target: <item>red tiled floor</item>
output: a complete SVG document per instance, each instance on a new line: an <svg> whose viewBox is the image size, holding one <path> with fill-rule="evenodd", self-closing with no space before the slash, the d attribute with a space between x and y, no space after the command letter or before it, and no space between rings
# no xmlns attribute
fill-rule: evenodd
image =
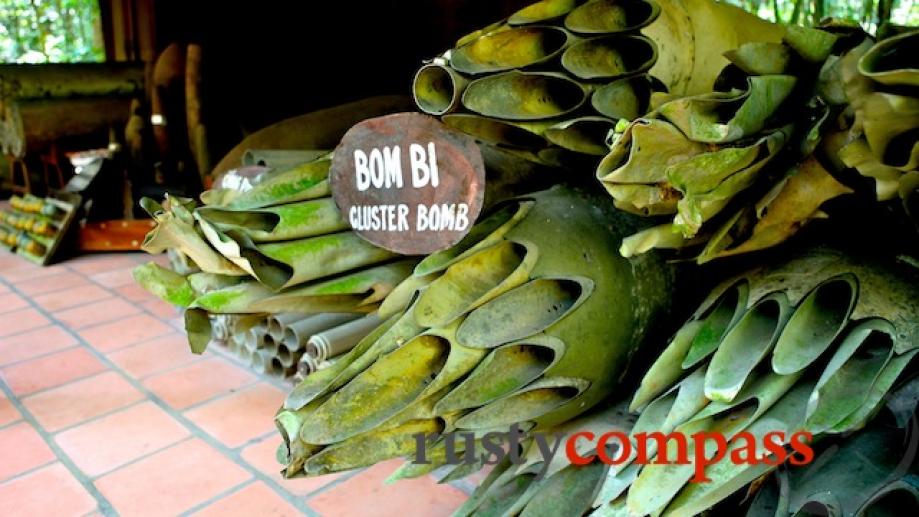
<svg viewBox="0 0 919 517"><path fill-rule="evenodd" d="M117 287L114 290L118 295L131 302L143 302L154 298L154 296L135 282L131 282L131 283Z"/></svg>
<svg viewBox="0 0 919 517"><path fill-rule="evenodd" d="M175 443L189 435L188 430L167 414L152 403L145 402L70 429L57 435L54 440L82 471L90 477L96 477L128 462Z"/></svg>
<svg viewBox="0 0 919 517"><path fill-rule="evenodd" d="M134 257L129 254L93 254L80 256L65 263L71 269L85 275L93 275L119 269L131 267L138 264Z"/></svg>
<svg viewBox="0 0 919 517"><path fill-rule="evenodd" d="M156 337L172 332L172 328L152 317L144 314L139 314L112 322L91 327L80 332L83 339L98 350L106 352L129 346Z"/></svg>
<svg viewBox="0 0 919 517"><path fill-rule="evenodd" d="M168 255L165 253L154 255L146 255L140 263L154 262L163 267L170 267L170 261Z"/></svg>
<svg viewBox="0 0 919 517"><path fill-rule="evenodd" d="M227 446L234 448L262 435L276 430L273 419L286 394L277 388L261 383L216 400L186 412L186 417Z"/></svg>
<svg viewBox="0 0 919 517"><path fill-rule="evenodd" d="M155 316L165 320L168 320L177 316L178 312L175 307L159 299L153 299L142 302L140 306Z"/></svg>
<svg viewBox="0 0 919 517"><path fill-rule="evenodd" d="M41 267L31 263L21 258L17 257L18 262L14 266L0 270L0 277L9 282L19 282L36 279L57 274L62 270L58 267Z"/></svg>
<svg viewBox="0 0 919 517"><path fill-rule="evenodd" d="M132 264L131 266L95 274L90 276L91 280L105 287L112 288L132 284L134 283L132 272L133 268L137 266L137 264Z"/></svg>
<svg viewBox="0 0 919 517"><path fill-rule="evenodd" d="M374 466L307 500L308 506L323 515L346 517L368 515L379 517L429 517L449 515L468 498L458 489L448 485L439 485L428 476L386 484L382 483L402 462L398 460L391 460Z"/></svg>
<svg viewBox="0 0 919 517"><path fill-rule="evenodd" d="M105 370L105 366L85 348L77 347L38 358L8 366L0 370L0 375L17 396L24 396L45 389L61 385L73 380L91 375Z"/></svg>
<svg viewBox="0 0 919 517"><path fill-rule="evenodd" d="M4 294L0 294L0 313L4 313L23 308L28 307L28 302L24 299L16 294L11 292L8 292Z"/></svg>
<svg viewBox="0 0 919 517"><path fill-rule="evenodd" d="M69 271L61 270L55 274L18 282L16 287L24 294L28 296L34 296L67 288L78 287L90 284L83 276Z"/></svg>
<svg viewBox="0 0 919 517"><path fill-rule="evenodd" d="M76 338L59 326L47 326L39 329L11 336L0 338L0 365L11 363L24 360L67 348L77 344Z"/></svg>
<svg viewBox="0 0 919 517"><path fill-rule="evenodd" d="M28 308L18 310L0 314L0 336L8 336L35 329L50 323L47 319L34 309Z"/></svg>
<svg viewBox="0 0 919 517"><path fill-rule="evenodd" d="M317 490L340 478L343 474L332 474L318 477L285 479L279 472L284 467L276 460L276 450L281 441L280 435L274 435L247 447L241 452L241 456L246 462L277 481L279 485L292 494L298 496L304 496Z"/></svg>
<svg viewBox="0 0 919 517"><path fill-rule="evenodd" d="M82 286L60 290L38 296L32 299L35 303L47 311L54 312L111 297L111 294L103 288L96 285L88 284Z"/></svg>
<svg viewBox="0 0 919 517"><path fill-rule="evenodd" d="M93 498L67 470L62 464L56 463L0 485L0 515L11 516L43 516L86 515L98 506Z"/></svg>
<svg viewBox="0 0 919 517"><path fill-rule="evenodd" d="M215 357L196 362L192 364L175 369L163 374L150 377L145 380L144 385L156 395L175 408L183 409L193 405L232 391L252 382L256 379L255 375L232 364L223 359Z"/></svg>
<svg viewBox="0 0 919 517"><path fill-rule="evenodd" d="M41 425L50 433L128 405L143 398L142 394L115 372L107 372L24 398L23 403Z"/></svg>
<svg viewBox="0 0 919 517"><path fill-rule="evenodd" d="M98 489L112 504L115 511L122 515L175 515L194 507L243 482L252 477L249 473L200 440L191 439L133 463L104 476L95 482Z"/></svg>
<svg viewBox="0 0 919 517"><path fill-rule="evenodd" d="M0 481L5 480L37 467L55 460L54 454L38 433L27 423L23 422L0 430Z"/></svg>
<svg viewBox="0 0 919 517"><path fill-rule="evenodd" d="M14 406L13 403L0 393L0 428L19 419L21 416Z"/></svg>
<svg viewBox="0 0 919 517"><path fill-rule="evenodd" d="M135 305L121 299L113 297L90 303L55 313L53 317L69 328L78 329L119 319L140 312L139 308Z"/></svg>
<svg viewBox="0 0 919 517"><path fill-rule="evenodd" d="M136 345L113 352L108 356L111 360L135 378L140 378L199 360L202 357L191 353L186 335L174 333Z"/></svg>
<svg viewBox="0 0 919 517"><path fill-rule="evenodd" d="M232 517L265 516L286 517L299 516L304 514L282 498L264 483L257 481L211 504L192 515L202 517Z"/></svg>

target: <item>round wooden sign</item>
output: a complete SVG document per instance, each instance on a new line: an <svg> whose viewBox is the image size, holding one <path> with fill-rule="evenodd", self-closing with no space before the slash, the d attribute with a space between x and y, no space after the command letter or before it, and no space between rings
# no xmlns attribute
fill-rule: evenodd
<svg viewBox="0 0 919 517"><path fill-rule="evenodd" d="M344 136L335 151L329 174L332 194L339 208L354 230L366 240L385 249L405 255L429 254L449 247L461 240L470 230L482 208L485 183L485 167L479 148L471 137L451 129L432 117L417 113L400 113L363 121L352 127Z"/></svg>

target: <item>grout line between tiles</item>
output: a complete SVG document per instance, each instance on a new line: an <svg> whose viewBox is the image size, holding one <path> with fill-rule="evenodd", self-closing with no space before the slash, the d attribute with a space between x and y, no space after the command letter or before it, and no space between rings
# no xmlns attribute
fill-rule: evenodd
<svg viewBox="0 0 919 517"><path fill-rule="evenodd" d="M98 506L97 510L106 516L113 516L117 515L111 504L101 493L90 479L85 476L82 472L54 441L49 433L39 425L34 416L29 412L18 398L14 396L4 381L0 378L0 388L26 421L41 437L54 454L56 458L69 472L74 478L96 501Z"/></svg>
<svg viewBox="0 0 919 517"><path fill-rule="evenodd" d="M29 475L41 469L49 466L59 461L57 457L53 458L53 459L39 465L31 467L14 475L4 479L0 479L0 485L9 483L18 479ZM18 423L27 423L20 420Z"/></svg>
<svg viewBox="0 0 919 517"><path fill-rule="evenodd" d="M84 347L111 370L117 373L148 399L191 431L191 435L200 439L258 479L264 482L276 492L279 496L310 517L319 516L306 503L305 499L294 496L273 479L247 463L242 459L240 450L231 449L211 436L193 422L183 415L181 411L175 410L147 388L139 381L133 378L114 363L104 354L97 350L84 340L80 334L62 325L49 313L36 305L32 299L26 296L30 306L48 319L57 324L76 339L80 345ZM40 428L33 416L29 414L31 424L36 427L68 469L81 481L92 487L91 492L100 504L104 503L109 513L102 512L106 515L114 515L111 505L64 453L50 439L50 435ZM21 412L25 409L18 398L10 398ZM15 286L7 283L11 291L23 295ZM8 399L12 395L4 383L0 382L7 394Z"/></svg>
<svg viewBox="0 0 919 517"><path fill-rule="evenodd" d="M74 343L65 347L23 359L18 360L7 363L0 364L0 370L10 367L18 366L30 361L38 359L46 358L57 353L71 350L72 349L81 347L79 343ZM37 330L44 328L40 326ZM48 326L56 326L52 324Z"/></svg>

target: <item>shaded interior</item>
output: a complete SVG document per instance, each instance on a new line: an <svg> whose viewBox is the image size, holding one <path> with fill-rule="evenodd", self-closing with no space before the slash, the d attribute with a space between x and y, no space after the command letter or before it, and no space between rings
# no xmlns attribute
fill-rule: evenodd
<svg viewBox="0 0 919 517"><path fill-rule="evenodd" d="M919 145L919 127L909 129L897 135L890 140L884 152L884 163L898 167L902 167L908 164L912 155L913 149Z"/></svg>
<svg viewBox="0 0 919 517"><path fill-rule="evenodd" d="M638 0L592 0L572 11L565 19L565 26L569 29L577 32L598 33L617 32L637 28L647 23L654 13L652 5L646 2Z"/></svg>
<svg viewBox="0 0 919 517"><path fill-rule="evenodd" d="M585 41L572 47L566 51L562 59L563 66L576 76L587 79L617 77L638 72L651 66L655 53L654 44L646 38L629 36L606 36Z"/></svg>
<svg viewBox="0 0 919 517"><path fill-rule="evenodd" d="M558 18L570 12L579 2L579 0L545 0L535 3L523 8L511 15L508 19L508 23L513 24L523 24L534 23Z"/></svg>
<svg viewBox="0 0 919 517"><path fill-rule="evenodd" d="M919 515L919 499L915 493L904 488L891 490L867 505L863 512L864 517L894 517L902 515Z"/></svg>
<svg viewBox="0 0 919 517"><path fill-rule="evenodd" d="M473 304L489 293L511 275L522 263L526 255L526 248L516 243L505 241L493 246L482 250L450 266L442 276L430 284L421 294L415 306L414 315L419 324L431 327L444 326L472 308Z"/></svg>
<svg viewBox="0 0 919 517"><path fill-rule="evenodd" d="M442 122L448 126L470 135L482 141L493 144L526 149L543 148L546 144L545 140L537 134L517 126L500 121L467 114L444 115Z"/></svg>
<svg viewBox="0 0 919 517"><path fill-rule="evenodd" d="M576 152L600 156L606 155L609 149L606 143L608 135L615 128L612 120L584 120L575 122L564 129L550 129L546 131L547 139L559 146Z"/></svg>
<svg viewBox="0 0 919 517"><path fill-rule="evenodd" d="M856 296L856 287L853 280L838 278L820 285L801 302L789 320L778 340L773 360L773 368L777 373L786 374L797 372L812 363L827 349L846 324Z"/></svg>
<svg viewBox="0 0 919 517"><path fill-rule="evenodd" d="M494 32L483 36L453 51L451 58L451 64L457 71L470 73L491 72L525 67L541 61L562 49L566 44L568 37L566 33L553 27L526 27Z"/></svg>
<svg viewBox="0 0 919 517"><path fill-rule="evenodd" d="M202 210L202 216L209 222L216 225L242 227L255 231L271 232L280 221L280 216L274 213L264 212L240 211L240 212L217 210Z"/></svg>
<svg viewBox="0 0 919 517"><path fill-rule="evenodd" d="M546 329L564 317L579 299L582 293L582 287L577 281L562 279L537 279L514 289L498 297L472 312L460 327L457 333L458 340L466 346L488 348L502 344L527 338Z"/></svg>
<svg viewBox="0 0 919 517"><path fill-rule="evenodd" d="M766 355L780 324L781 304L776 299L767 299L760 302L744 315L728 333L712 358L706 374L705 392L709 398L729 402L740 390L746 378Z"/></svg>
<svg viewBox="0 0 919 517"><path fill-rule="evenodd" d="M470 84L463 96L463 103L468 109L486 116L516 120L535 120L549 118L572 111L583 103L586 95L583 89L575 82L566 78L542 74L528 74L517 72L510 72L476 81Z"/></svg>
<svg viewBox="0 0 919 517"><path fill-rule="evenodd" d="M727 289L705 314L699 318L702 324L695 336L685 359L682 364L683 369L690 368L709 355L718 347L738 312L746 302L746 293L748 288L744 282Z"/></svg>
<svg viewBox="0 0 919 517"><path fill-rule="evenodd" d="M456 95L456 85L452 76L444 67L434 65L421 68L414 78L413 91L415 101L423 111L433 114L442 114L450 109Z"/></svg>
<svg viewBox="0 0 919 517"><path fill-rule="evenodd" d="M916 60L919 55L919 36L915 35L911 37L900 39L896 44L887 46L872 54L872 60L869 67L868 72L884 72L902 69L914 69L919 68L919 61Z"/></svg>
<svg viewBox="0 0 919 517"><path fill-rule="evenodd" d="M481 406L524 387L544 373L554 360L555 352L551 349L543 346L522 344L505 346L493 350L469 375L461 384L445 396L437 405L437 412L441 413Z"/></svg>
<svg viewBox="0 0 919 517"><path fill-rule="evenodd" d="M445 250L430 255L421 261L416 267L414 273L418 276L423 276L438 270L451 261L464 253L486 238L503 225L510 221L519 210L521 203L516 201L504 203L497 209L484 217L474 225L470 232L455 245Z"/></svg>
<svg viewBox="0 0 919 517"><path fill-rule="evenodd" d="M595 91L591 99L593 107L602 114L615 120L622 119L633 120L644 114L647 110L651 92L651 87L647 80L636 78L615 81Z"/></svg>
<svg viewBox="0 0 919 517"><path fill-rule="evenodd" d="M534 420L548 413L574 398L580 393L576 387L564 386L562 387L540 388L518 393L491 403L460 418L456 423L457 428L474 429L488 429L504 426L508 426L516 422L527 420Z"/></svg>

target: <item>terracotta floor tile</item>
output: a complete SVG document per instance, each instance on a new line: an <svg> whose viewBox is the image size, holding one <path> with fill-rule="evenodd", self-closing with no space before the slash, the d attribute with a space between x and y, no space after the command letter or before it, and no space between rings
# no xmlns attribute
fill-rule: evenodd
<svg viewBox="0 0 919 517"><path fill-rule="evenodd" d="M54 313L53 317L67 327L73 329L78 329L123 318L141 311L136 305L118 298L112 297Z"/></svg>
<svg viewBox="0 0 919 517"><path fill-rule="evenodd" d="M169 369L200 360L201 356L193 354L190 350L186 335L177 332L136 345L113 352L108 356L111 360L135 378L142 378Z"/></svg>
<svg viewBox="0 0 919 517"><path fill-rule="evenodd" d="M62 270L55 274L25 280L16 283L16 288L26 296L34 296L63 289L88 285L89 283L83 276L66 270Z"/></svg>
<svg viewBox="0 0 919 517"><path fill-rule="evenodd" d="M23 308L28 307L28 303L25 299L14 293L10 292L0 294L0 313L4 313Z"/></svg>
<svg viewBox="0 0 919 517"><path fill-rule="evenodd" d="M163 267L170 267L170 261L168 255L165 253L161 253L156 255L146 255L144 261L141 261L141 263L152 261Z"/></svg>
<svg viewBox="0 0 919 517"><path fill-rule="evenodd" d="M109 271L130 267L139 264L130 254L123 254L105 253L103 254L89 254L80 256L66 262L66 265L73 270L88 276Z"/></svg>
<svg viewBox="0 0 919 517"><path fill-rule="evenodd" d="M89 351L81 347L77 347L8 366L0 370L0 375L18 397L24 396L42 390L64 384L73 380L91 375L102 371L107 368Z"/></svg>
<svg viewBox="0 0 919 517"><path fill-rule="evenodd" d="M56 463L0 485L0 515L13 516L78 516L87 514L97 507L96 501L62 464Z"/></svg>
<svg viewBox="0 0 919 517"><path fill-rule="evenodd" d="M392 484L384 484L383 481L401 464L401 460L391 460L371 467L307 500L308 506L323 515L342 517L373 515L377 517L429 517L449 515L468 498L457 488L447 485L439 485L429 476L406 480L402 480Z"/></svg>
<svg viewBox="0 0 919 517"><path fill-rule="evenodd" d="M42 326L47 325L50 321L34 309L26 308L0 314L0 336L8 336L36 329Z"/></svg>
<svg viewBox="0 0 919 517"><path fill-rule="evenodd" d="M142 394L115 372L107 372L24 398L23 404L46 430L53 432L128 405L143 398Z"/></svg>
<svg viewBox="0 0 919 517"><path fill-rule="evenodd" d="M135 344L172 332L172 328L149 315L139 314L108 323L99 325L80 331L80 335L91 345L100 351L107 352Z"/></svg>
<svg viewBox="0 0 919 517"><path fill-rule="evenodd" d="M13 283L36 279L57 274L60 272L60 268L42 267L33 264L25 259L20 257L16 257L19 262L14 266L0 270L0 277L9 282Z"/></svg>
<svg viewBox="0 0 919 517"><path fill-rule="evenodd" d="M261 383L185 412L186 417L227 446L233 448L240 446L253 439L275 430L273 419L275 414L286 396L284 392L268 384Z"/></svg>
<svg viewBox="0 0 919 517"><path fill-rule="evenodd" d="M87 476L96 477L124 464L177 442L190 435L188 430L166 413L151 402L145 402L67 430L58 434L54 439L60 447Z"/></svg>
<svg viewBox="0 0 919 517"><path fill-rule="evenodd" d="M164 515L176 515L197 505L251 478L249 473L200 440L190 439L119 469L98 479L95 483L100 492L112 503L115 511L124 516L141 515L145 516Z"/></svg>
<svg viewBox="0 0 919 517"><path fill-rule="evenodd" d="M130 266L91 275L89 278L93 281L105 287L113 288L135 283L132 273L137 264L131 264Z"/></svg>
<svg viewBox="0 0 919 517"><path fill-rule="evenodd" d="M54 325L49 325L39 329L11 336L0 338L0 365L24 360L77 345L77 339L61 327Z"/></svg>
<svg viewBox="0 0 919 517"><path fill-rule="evenodd" d="M263 516L286 517L306 515L286 501L264 483L256 481L192 514L199 517L234 517Z"/></svg>
<svg viewBox="0 0 919 517"><path fill-rule="evenodd" d="M20 414L11 401L1 394L0 395L0 427L7 425L21 418Z"/></svg>
<svg viewBox="0 0 919 517"><path fill-rule="evenodd" d="M131 283L117 287L118 288L113 289L118 295L131 302L141 302L150 300L156 298L137 283L132 281Z"/></svg>
<svg viewBox="0 0 919 517"><path fill-rule="evenodd" d="M0 430L0 477L0 481L8 479L19 474L55 460L55 455L37 432L27 423L23 422Z"/></svg>
<svg viewBox="0 0 919 517"><path fill-rule="evenodd" d="M176 318L179 313L177 308L159 299L146 300L139 305L158 318L165 320L171 320ZM184 328L184 321L183 319L180 328Z"/></svg>
<svg viewBox="0 0 919 517"><path fill-rule="evenodd" d="M45 310L51 312L58 311L111 297L110 293L102 287L90 284L64 289L40 295L33 298L34 302Z"/></svg>
<svg viewBox="0 0 919 517"><path fill-rule="evenodd" d="M343 474L332 474L318 477L286 479L279 473L283 466L276 460L276 451L278 446L282 441L279 435L274 435L243 449L241 456L246 462L275 480L283 488L295 496L304 496L317 490L340 478Z"/></svg>
<svg viewBox="0 0 919 517"><path fill-rule="evenodd" d="M182 409L232 391L252 382L257 379L255 375L220 358L211 357L146 379L143 384L155 394L171 406Z"/></svg>

